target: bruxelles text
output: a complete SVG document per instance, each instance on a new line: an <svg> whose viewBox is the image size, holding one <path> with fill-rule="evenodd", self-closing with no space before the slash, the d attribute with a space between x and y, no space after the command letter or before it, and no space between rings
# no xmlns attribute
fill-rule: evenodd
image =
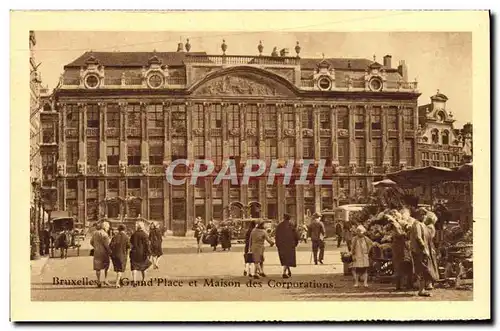
<svg viewBox="0 0 500 331"><path fill-rule="evenodd" d="M294 185L332 185L332 180L323 178L326 165L326 160L322 159L318 161L311 159L300 159L296 163L294 159L289 159L282 168L277 160L272 160L271 164L267 173L266 172L266 162L259 159L248 159L245 163L242 176L239 179L235 160L231 159L226 160L218 172L214 176L216 167L212 160L204 159L196 159L193 163L186 159L177 159L168 165L166 172L166 179L172 185L183 185L187 182L192 185L196 185L199 178L208 177L214 177L214 183L216 185L220 184L222 180L230 180L232 185L248 185L250 178L256 178L261 176L266 173L267 181L268 185L273 185L275 179L278 175L283 178L283 183L286 185L290 184L291 179L294 178ZM179 178L175 176L175 168L179 166L184 166L192 169L189 173L189 178L182 176ZM310 180L311 176L310 169L315 169L310 166L316 167L316 171L314 175L314 180Z"/></svg>

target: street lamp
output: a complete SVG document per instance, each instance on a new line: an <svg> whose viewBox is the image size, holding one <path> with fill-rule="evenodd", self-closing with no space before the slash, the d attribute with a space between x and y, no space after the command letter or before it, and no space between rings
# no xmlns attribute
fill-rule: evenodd
<svg viewBox="0 0 500 331"><path fill-rule="evenodd" d="M40 193L40 183L38 179L34 179L32 183L33 192L34 198L35 211L34 216L33 242L31 249L31 253L32 259L36 260L40 259L40 248L39 225L39 221L41 204ZM38 209L38 215L36 214Z"/></svg>

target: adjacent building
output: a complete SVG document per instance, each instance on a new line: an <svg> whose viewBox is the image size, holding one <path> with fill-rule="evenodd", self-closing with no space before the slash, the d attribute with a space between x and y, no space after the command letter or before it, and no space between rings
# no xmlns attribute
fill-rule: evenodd
<svg viewBox="0 0 500 331"><path fill-rule="evenodd" d="M263 55L263 44L257 45L258 55L226 55L228 45L222 42L222 55L210 55L203 52L190 52L190 42L178 45L177 52L87 52L65 66L60 85L54 92L47 122L51 117L54 124L45 131L58 146L53 165L57 165L57 209L70 211L83 223L92 222L105 215L110 218L140 216L161 222L176 234L184 235L196 216L217 220L246 216L276 218L286 212L301 223L307 208L311 211L329 209L370 192L372 181L380 179L386 173L417 165L418 94L417 83L408 81L406 63L402 60L396 68L392 64L390 55L385 56L382 63L366 59L330 58L301 58L299 42L295 48L295 55L290 57L288 50L275 48L270 56ZM213 185L213 178L200 179L195 185L174 186L165 181L165 168L175 160L185 158L192 161L202 158L214 160L218 172L226 159L234 159L240 174L247 159L258 158L269 164L274 158L282 165L292 158L299 166L303 159L314 159L316 168L321 158L326 160L325 178L331 179L332 185L316 186L284 185L279 176L273 185L267 185L267 174L244 185L234 185L226 180L219 185ZM176 176L189 175L192 168L176 167Z"/></svg>
<svg viewBox="0 0 500 331"><path fill-rule="evenodd" d="M36 44L36 37L34 31L29 31L30 71L30 183L35 179L40 179L42 174L42 163L40 151L40 147L41 137L40 133L41 129L40 116L40 97L41 77L38 71L38 66L35 60L34 52L34 48ZM34 200L33 192L30 193L30 202L33 204Z"/></svg>

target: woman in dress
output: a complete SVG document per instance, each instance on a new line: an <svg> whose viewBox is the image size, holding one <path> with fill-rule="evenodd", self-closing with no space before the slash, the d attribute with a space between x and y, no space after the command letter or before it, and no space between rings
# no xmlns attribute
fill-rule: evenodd
<svg viewBox="0 0 500 331"><path fill-rule="evenodd" d="M251 220L248 225L248 228L245 236L244 261L245 265L243 275L246 276L253 277L251 269L251 267L254 263L252 254L249 250L250 242L250 236L252 232L255 227L256 223L254 220Z"/></svg>
<svg viewBox="0 0 500 331"><path fill-rule="evenodd" d="M210 221L210 222L207 227L207 230L209 234L209 241L212 248L213 246L213 251L215 251L218 244L218 230L213 221Z"/></svg>
<svg viewBox="0 0 500 331"><path fill-rule="evenodd" d="M102 222L97 228L92 237L90 243L94 250L93 259L93 267L96 272L97 282L97 287L102 287L102 284L109 285L107 281L107 276L109 267L110 259L110 253L111 253L109 245L110 241L109 237L107 233L110 227L108 222ZM101 283L101 270L104 270L104 279L103 283Z"/></svg>
<svg viewBox="0 0 500 331"><path fill-rule="evenodd" d="M392 225L392 242L391 246L392 250L392 260L396 283L396 290L400 290L403 282L408 290L413 288L413 264L410 246L406 232L403 228L394 218L391 219Z"/></svg>
<svg viewBox="0 0 500 331"><path fill-rule="evenodd" d="M438 219L435 213L428 211L424 218L424 224L426 225L428 230L426 234L429 247L429 271L431 280L426 282L426 290L433 290L433 280L439 279L439 274L437 260L437 256L435 246L435 242L436 230L435 225Z"/></svg>
<svg viewBox="0 0 500 331"><path fill-rule="evenodd" d="M264 251L265 247L264 245L266 240L272 247L274 245L274 241L270 238L264 226L264 222L260 221L255 229L251 232L249 241L250 243L249 250L252 254L255 267L255 271L254 278L259 280L260 276L266 277L263 266L264 260Z"/></svg>
<svg viewBox="0 0 500 331"><path fill-rule="evenodd" d="M126 268L127 260L127 252L130 248L129 239L125 232L126 228L122 223L118 227L118 232L112 239L110 245L111 254L111 258L116 274L116 288L119 288L121 285L121 277Z"/></svg>
<svg viewBox="0 0 500 331"><path fill-rule="evenodd" d="M231 231L227 223L224 223L222 228L221 231L221 246L224 251L227 249L228 250L232 249L231 248Z"/></svg>
<svg viewBox="0 0 500 331"><path fill-rule="evenodd" d="M201 217L197 217L193 226L194 236L196 238L197 244L197 253L201 253L202 251L202 245L203 241L202 240L203 236L205 233L205 227L202 221Z"/></svg>
<svg viewBox="0 0 500 331"><path fill-rule="evenodd" d="M154 270L159 268L159 262L163 254L162 247L162 232L157 223L156 222L152 222L150 228L149 237L151 248L151 256Z"/></svg>
<svg viewBox="0 0 500 331"><path fill-rule="evenodd" d="M145 276L145 271L150 267L151 263L149 259L150 253L149 241L148 236L145 231L144 232L145 227L143 222L136 222L136 231L132 235L130 239L131 248L130 255L131 268L133 279L133 284L135 284L137 279L137 271L141 271L142 279L144 282Z"/></svg>
<svg viewBox="0 0 500 331"><path fill-rule="evenodd" d="M290 222L291 218L289 214L285 214L281 223L279 223L276 229L276 236L275 236L280 262L283 267L283 271L282 278L289 278L291 275L290 267L296 267L296 246L298 245L299 239L298 234L294 226Z"/></svg>
<svg viewBox="0 0 500 331"><path fill-rule="evenodd" d="M364 284L364 287L368 287L368 267L370 266L369 259L369 252L373 244L373 242L365 235L366 229L360 224L356 229L356 236L353 237L352 242L352 257L353 261L352 268L352 272L354 280L354 287L359 287L358 278L358 274L360 274Z"/></svg>

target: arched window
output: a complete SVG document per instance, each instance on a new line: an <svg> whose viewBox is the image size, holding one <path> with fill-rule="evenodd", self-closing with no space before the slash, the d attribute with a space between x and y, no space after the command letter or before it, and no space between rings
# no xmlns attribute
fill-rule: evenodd
<svg viewBox="0 0 500 331"><path fill-rule="evenodd" d="M439 142L439 133L437 129L433 129L431 132L431 140L433 144L438 144Z"/></svg>
<svg viewBox="0 0 500 331"><path fill-rule="evenodd" d="M446 130L442 132L442 144L444 145L448 145L449 143L449 132Z"/></svg>

